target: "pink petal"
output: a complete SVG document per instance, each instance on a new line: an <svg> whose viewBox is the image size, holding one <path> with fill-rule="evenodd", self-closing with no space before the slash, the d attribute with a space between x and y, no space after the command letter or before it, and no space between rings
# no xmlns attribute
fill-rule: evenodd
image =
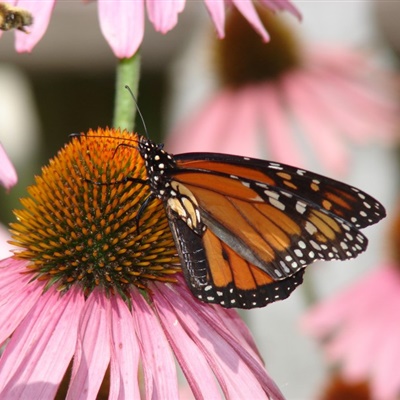
<svg viewBox="0 0 400 400"><path fill-rule="evenodd" d="M389 290L391 290L391 286L398 284L398 279L396 269L397 268L389 264L385 265L377 269L355 284L344 290L344 291L312 308L302 319L302 328L312 335L321 338L328 334L333 329L344 320L346 321L353 318L353 313L357 314L361 308L365 308L366 299L373 303L374 299L384 295ZM368 296L369 293L374 293L373 297Z"/></svg>
<svg viewBox="0 0 400 400"><path fill-rule="evenodd" d="M267 149L272 158L276 161L298 166L305 166L304 160L297 148L286 113L285 106L281 101L280 88L270 83L265 83L258 89L256 102L259 104L259 111L258 115L262 122L267 140Z"/></svg>
<svg viewBox="0 0 400 400"><path fill-rule="evenodd" d="M215 385L215 380L207 361L200 346L193 342L184 328L178 319L174 310L171 306L158 291L156 288L153 297L155 306L166 333L171 346L195 397L195 398L214 399L221 399L219 388ZM161 287L167 285L160 285Z"/></svg>
<svg viewBox="0 0 400 400"><path fill-rule="evenodd" d="M228 331L239 342L244 346L245 342L247 344L246 349L249 353L252 353L254 358L259 360L263 364L262 358L250 331L247 326L235 310L218 307L218 315L221 319L222 322L221 325L226 327Z"/></svg>
<svg viewBox="0 0 400 400"><path fill-rule="evenodd" d="M377 398L395 398L399 391L400 387L400 370L398 367L398 361L400 357L399 339L400 335L400 324L398 318L393 318L393 315L398 315L400 308L400 297L396 292L388 294L388 299L392 299L390 302L386 301L388 309L385 309L386 319L380 328L385 328L385 340L382 340L382 331L378 341L380 344L380 351L376 358L372 364L371 368L374 378L371 382L371 389Z"/></svg>
<svg viewBox="0 0 400 400"><path fill-rule="evenodd" d="M339 90L336 84L330 80L325 80L315 79L315 74L311 71L304 71L304 74L300 77L309 92L318 99L324 111L324 114L327 120L327 124L335 126L338 130L347 134L351 139L357 143L364 144L370 135L371 128L371 124L368 118L361 118L349 104L345 104L344 100L345 95L343 91Z"/></svg>
<svg viewBox="0 0 400 400"><path fill-rule="evenodd" d="M166 146L171 152L178 153L192 151L222 151L220 142L224 143L225 132L227 132L227 125L230 119L233 95L230 90L226 90L217 94L214 98L207 102L204 108L193 117L181 124L168 138L166 142Z"/></svg>
<svg viewBox="0 0 400 400"><path fill-rule="evenodd" d="M210 151L249 156L258 157L262 155L260 150L257 136L258 132L257 128L257 110L255 104L254 87L248 87L238 91L225 90L219 93L210 101L206 105L197 115L178 128L167 142L167 148L174 152L201 151ZM235 110L234 114L231 110Z"/></svg>
<svg viewBox="0 0 400 400"><path fill-rule="evenodd" d="M16 48L17 52L31 52L35 45L38 43L45 33L49 24L52 12L55 4L55 0L38 1L24 0L19 0L17 6L30 12L33 17L33 24L26 29L31 33L25 33L20 31L16 31Z"/></svg>
<svg viewBox="0 0 400 400"><path fill-rule="evenodd" d="M396 125L399 119L398 115L399 111L398 105L390 99L390 96L384 95L377 90L372 88L364 82L359 82L355 79L348 79L336 73L332 73L327 70L316 70L315 74L321 82L329 82L336 91L338 95L342 99L337 98L342 107L347 107L356 115L364 115L370 126L369 132L373 132L376 137L387 140L393 140Z"/></svg>
<svg viewBox="0 0 400 400"><path fill-rule="evenodd" d="M6 339L10 337L13 332L18 326L38 300L42 293L44 285L37 282L30 283L32 276L28 274L23 274L26 270L28 263L27 261L16 260L11 257L0 262L0 346Z"/></svg>
<svg viewBox="0 0 400 400"><path fill-rule="evenodd" d="M110 361L110 326L111 322L110 309L110 301L100 289L96 289L88 298L81 316L78 333L76 353L75 352L70 384L66 399L95 399Z"/></svg>
<svg viewBox="0 0 400 400"><path fill-rule="evenodd" d="M341 361L343 365L342 367L343 373L347 378L356 381L361 380L368 375L369 368L374 361L379 350L375 345L380 339L381 333L379 327L375 324L371 326L369 314L379 312L379 307L376 302L368 309L361 310L350 320L345 324L333 340L328 345L326 351L329 358L333 361ZM377 323L381 322L381 318L376 318Z"/></svg>
<svg viewBox="0 0 400 400"><path fill-rule="evenodd" d="M142 365L144 372L146 395L146 399L178 399L178 381L176 371L175 361L170 346L157 317L154 311L144 299L141 293L136 290L132 291L133 316L134 326L138 336L139 344L143 362Z"/></svg>
<svg viewBox="0 0 400 400"><path fill-rule="evenodd" d="M118 296L112 296L110 300L111 304L111 337L112 341L111 354L111 364L110 368L111 372L111 383L109 399L131 399L140 398L140 392L137 378L140 355L132 315L124 301Z"/></svg>
<svg viewBox="0 0 400 400"><path fill-rule="evenodd" d="M190 305L195 313L202 321L199 326L208 323L212 328L215 334L220 335L236 351L240 358L246 365L250 369L252 378L254 376L260 384L265 392L268 393L271 398L276 400L284 398L279 389L274 382L268 375L265 369L264 364L259 355L258 350L254 350L254 345L248 346L248 340L241 340L242 335L236 336L234 334L235 330L227 329L230 327L221 323L225 318L220 318L221 314L231 311L223 309L219 312L221 307L215 305L211 308L209 304L205 304L194 298L192 294L187 290L186 283L183 289L179 288L179 297L183 297L185 304ZM179 287L173 286L177 291Z"/></svg>
<svg viewBox="0 0 400 400"><path fill-rule="evenodd" d="M306 50L309 52L308 58L319 65L323 68L327 68L332 70L336 69L342 73L346 72L346 73L355 77L359 76L364 73L366 69L371 69L371 58L362 52L339 44L330 44L324 43L323 45L319 44L315 44Z"/></svg>
<svg viewBox="0 0 400 400"><path fill-rule="evenodd" d="M400 333L400 325L397 317L400 309L400 275L397 267L387 263L382 266L339 295L311 310L305 320L307 327L311 333L321 337L326 337L327 341L324 346L331 361L340 362L343 376L347 380L353 381L368 380L375 398L384 399L395 398L400 389L400 372L397 367L400 351L398 340Z"/></svg>
<svg viewBox="0 0 400 400"><path fill-rule="evenodd" d="M298 9L288 0L259 0L261 4L262 4L268 8L273 11L277 11L277 10L281 11L286 10L294 15L300 20L302 19L302 16Z"/></svg>
<svg viewBox="0 0 400 400"><path fill-rule="evenodd" d="M321 163L329 170L332 170L339 174L343 173L347 168L348 162L348 152L344 144L338 138L334 129L327 124L321 113L321 106L318 100L314 97L302 87L301 81L296 78L303 73L299 71L286 74L282 79L283 94L287 100L288 106L294 115L305 135L309 136L309 141Z"/></svg>
<svg viewBox="0 0 400 400"><path fill-rule="evenodd" d="M225 4L224 0L204 0L207 9L212 19L216 29L218 37L221 39L225 37L225 28L224 30L225 22Z"/></svg>
<svg viewBox="0 0 400 400"><path fill-rule="evenodd" d="M179 288L176 284L173 288L161 284L158 289L165 299L158 295L157 291L154 292L155 304L160 313L160 318L167 318L165 327L170 327L174 319L174 326L183 326L186 337L187 334L206 358L217 378L226 397L231 398L264 398L266 393L277 399L284 399L279 390L273 382L267 375L259 360L248 354L242 343L238 343L227 330L220 326L218 317L215 321L216 312L212 307L201 303L192 296L185 287ZM187 365L186 370L187 376L198 376L199 372L193 369L193 365ZM170 339L174 348L173 341L178 338L174 337L176 333L175 327ZM176 344L177 347L184 338L182 336ZM177 355L179 361L186 356L182 354L182 358ZM196 397L196 390L192 387L193 392ZM182 303L181 295L185 299ZM166 304L167 298L170 305Z"/></svg>
<svg viewBox="0 0 400 400"><path fill-rule="evenodd" d="M54 397L71 359L75 348L79 316L85 300L78 290L71 290L62 296L55 289L49 289L39 300L14 333L1 359L1 368L8 373L7 382L2 381L0 385L3 398L12 398L41 399Z"/></svg>
<svg viewBox="0 0 400 400"><path fill-rule="evenodd" d="M255 9L254 4L251 0L232 0L232 2L235 6L253 27L261 36L265 42L269 42L270 38L257 13Z"/></svg>
<svg viewBox="0 0 400 400"><path fill-rule="evenodd" d="M219 132L221 145L220 146L222 152L231 154L247 156L260 158L263 154L263 149L260 149L258 123L258 116L256 104L256 98L255 94L256 90L254 86L249 86L237 91L233 92L231 103L231 108L225 110L228 122L225 128L225 133Z"/></svg>
<svg viewBox="0 0 400 400"><path fill-rule="evenodd" d="M146 3L149 20L153 23L155 30L160 32L164 34L173 28L174 28L177 23L178 19L178 14L184 10L185 4L185 0L146 0Z"/></svg>
<svg viewBox="0 0 400 400"><path fill-rule="evenodd" d="M137 51L142 42L144 33L144 0L131 1L117 0L113 1L105 0L98 0L98 10L101 30L114 53L119 58L131 58Z"/></svg>
<svg viewBox="0 0 400 400"><path fill-rule="evenodd" d="M0 143L0 184L4 186L7 189L9 189L17 183L18 178L15 170L2 145Z"/></svg>
<svg viewBox="0 0 400 400"><path fill-rule="evenodd" d="M228 334L234 343L243 347L257 359L263 367L262 359L251 333L249 329L235 309L228 309L215 305L210 310L210 306L199 302L193 298L193 296L188 290L181 290L180 294L187 302L192 303L195 308L200 304L201 306L200 311L204 312L203 317L215 326L223 327L223 335ZM186 282L182 276L178 276L177 279L182 287L185 287Z"/></svg>

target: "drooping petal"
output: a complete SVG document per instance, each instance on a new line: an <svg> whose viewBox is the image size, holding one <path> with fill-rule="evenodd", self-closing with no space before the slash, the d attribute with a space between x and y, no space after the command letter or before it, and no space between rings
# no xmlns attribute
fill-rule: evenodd
<svg viewBox="0 0 400 400"><path fill-rule="evenodd" d="M202 348L192 341L178 317L173 308L161 294L158 290L158 285L156 290L153 294L154 302L160 319L168 337L170 344L191 388L195 398L214 399L216 400L221 398L219 389L215 383L214 376L206 359ZM165 285L160 285L161 290Z"/></svg>
<svg viewBox="0 0 400 400"><path fill-rule="evenodd" d="M261 354L259 352L255 342L247 325L243 321L238 314L235 309L226 309L221 307L219 310L218 315L222 322L221 324L226 327L228 332L239 341L243 347L244 345L249 353L253 353L254 358L258 358L261 362L262 360Z"/></svg>
<svg viewBox="0 0 400 400"><path fill-rule="evenodd" d="M267 7L273 11L281 11L286 10L294 15L300 20L302 19L302 16L299 10L288 0L259 0L261 4L265 5Z"/></svg>
<svg viewBox="0 0 400 400"><path fill-rule="evenodd" d="M218 37L221 39L225 37L225 4L224 0L204 0L207 9L214 23L217 33Z"/></svg>
<svg viewBox="0 0 400 400"><path fill-rule="evenodd" d="M323 343L328 359L333 363L339 363L342 376L350 382L368 380L373 398L380 399L389 399L396 398L400 388L400 372L397 366L400 355L398 343L398 338L400 334L400 325L397 317L400 309L400 275L397 266L386 263L366 277L331 299L318 305L309 312L303 320L303 325L309 333L321 339L326 339Z"/></svg>
<svg viewBox="0 0 400 400"><path fill-rule="evenodd" d="M101 30L114 53L119 58L129 58L136 53L143 39L144 31L144 0L132 1L117 0L113 1L105 0L98 0L98 10Z"/></svg>
<svg viewBox="0 0 400 400"><path fill-rule="evenodd" d="M18 178L14 167L5 151L3 147L0 142L0 184L4 186L7 189L9 189L17 183Z"/></svg>
<svg viewBox="0 0 400 400"><path fill-rule="evenodd" d="M364 308L368 310L368 305L366 301L374 302L374 298L378 298L386 293L392 285L392 282L396 282L396 274L392 270L394 267L389 264L385 268L381 268L371 273L363 279L334 297L323 302L312 308L302 319L301 323L304 330L315 337L322 338L329 333L331 329L335 329L342 321L346 321L354 319L353 310L359 310ZM374 295L370 300L364 295L368 293L373 293ZM379 286L376 283L378 278L380 282Z"/></svg>
<svg viewBox="0 0 400 400"><path fill-rule="evenodd" d="M335 126L338 131L346 134L357 143L364 144L370 135L371 128L371 124L369 120L360 117L349 104L345 106L345 95L343 91L339 90L336 84L330 80L325 80L315 79L315 74L311 71L304 70L299 79L309 92L319 100L321 107L327 120L327 124Z"/></svg>
<svg viewBox="0 0 400 400"><path fill-rule="evenodd" d="M199 325L208 324L215 330L214 334L219 335L237 352L239 359L243 361L250 371L251 380L254 377L268 395L275 400L283 399L283 395L275 383L268 375L262 360L259 355L258 350L254 350L254 342L248 338L243 341L241 339L241 335L236 335L230 330L228 326L222 323L226 318L221 318L221 313L226 317L227 313L234 311L224 309L219 312L219 306L214 306L214 309L210 309L209 305L199 302L184 286L185 290L179 290L180 296L182 296L186 305L190 306L187 308L193 310L194 315L203 321ZM179 296L168 297L168 300L174 300L178 301ZM162 289L170 289L166 287ZM218 359L217 362L223 360ZM174 289L177 290L177 285ZM243 333L245 330L241 329ZM181 282L184 282L182 278Z"/></svg>
<svg viewBox="0 0 400 400"><path fill-rule="evenodd" d="M329 170L333 170L338 174L342 173L347 169L349 158L348 152L344 144L338 137L335 129L328 125L320 112L321 106L318 100L300 86L301 82L296 78L302 72L300 71L287 74L281 78L283 92L291 111L299 124L298 126L309 139L309 143L322 165Z"/></svg>
<svg viewBox="0 0 400 400"><path fill-rule="evenodd" d="M110 302L101 290L94 290L87 300L79 322L77 343L71 377L71 381L67 395L67 399L95 399L101 384L110 361L110 325L111 321L110 310Z"/></svg>
<svg viewBox="0 0 400 400"><path fill-rule="evenodd" d="M268 42L270 39L269 35L266 30L257 13L255 9L254 4L251 0L232 0L232 2L235 6L246 19L260 35L265 42Z"/></svg>
<svg viewBox="0 0 400 400"><path fill-rule="evenodd" d="M36 399L53 398L63 377L72 357L76 343L77 329L79 318L84 302L83 295L78 290L71 290L63 296L53 288L44 293L14 333L1 358L1 369L9 374L2 374L6 381L2 380L0 384L2 396L6 398L23 398Z"/></svg>
<svg viewBox="0 0 400 400"><path fill-rule="evenodd" d="M237 92L227 89L220 92L199 111L192 119L178 127L172 134L167 143L167 148L176 153L192 151L210 151L257 157L261 156L259 149L259 145L257 135L257 111L251 87L250 89Z"/></svg>
<svg viewBox="0 0 400 400"><path fill-rule="evenodd" d="M127 306L119 296L112 296L110 300L111 304L111 339L112 343L111 350L111 365L110 370L111 375L110 400L117 399L133 399L140 398L140 392L137 378L140 355L132 315Z"/></svg>
<svg viewBox="0 0 400 400"><path fill-rule="evenodd" d="M178 399L178 383L175 362L169 344L158 319L154 311L143 298L142 294L135 290L131 292L134 308L132 315L139 342L139 347L142 357L145 382L146 398L174 399Z"/></svg>
<svg viewBox="0 0 400 400"><path fill-rule="evenodd" d="M294 139L291 126L281 99L280 92L280 88L273 84L269 83L264 83L256 93L259 110L259 116L263 124L263 129L267 138L266 146L272 158L276 161L298 166L305 166L304 160L297 148Z"/></svg>
<svg viewBox="0 0 400 400"><path fill-rule="evenodd" d="M165 318L165 326L168 330L174 320L175 327L172 331L175 337L177 326L183 328L185 333L203 353L217 378L226 397L231 398L264 398L266 393L275 399L283 399L282 394L266 373L258 358L253 358L237 340L226 329L217 324L220 320L215 318L215 312L206 305L201 303L192 296L186 288L172 287L157 285L160 295L154 291L155 304L160 313L160 317ZM200 372L194 369L193 363L189 363L183 367L189 382L191 376L197 376ZM185 360L185 354L181 354L181 359L178 355L178 360ZM179 346L180 340L174 345ZM170 341L174 340L171 334ZM216 352L219 357L214 357ZM173 295L177 292L181 295ZM181 297L185 298L183 303ZM181 340L185 340L182 335Z"/></svg>
<svg viewBox="0 0 400 400"><path fill-rule="evenodd" d="M16 48L17 52L31 52L35 45L38 43L45 33L49 24L52 12L55 4L55 0L37 1L23 0L19 0L17 6L21 8L25 9L31 13L33 17L33 24L27 28L29 34L20 31L16 31Z"/></svg>
<svg viewBox="0 0 400 400"><path fill-rule="evenodd" d="M357 79L350 79L337 73L333 73L327 69L323 70L321 69L314 72L316 78L323 82L329 82L336 91L339 103L343 107L348 107L354 115L366 115L370 127L368 130L368 136L373 135L387 141L392 141L395 136L399 110L398 104L391 100L389 96L371 88L366 82L362 83L357 81ZM378 137L376 126L380 127Z"/></svg>
<svg viewBox="0 0 400 400"><path fill-rule="evenodd" d="M393 309L386 310L387 320L384 325L385 327L385 341L380 340L381 346L381 350L371 368L372 373L375 377L371 385L371 390L377 399L379 395L383 398L390 398L393 394L398 392L400 387L400 370L398 367L399 353L393 350L399 347L400 328L400 324L397 318L393 318L393 315L396 315L400 309L400 296L396 296L392 303Z"/></svg>
<svg viewBox="0 0 400 400"><path fill-rule="evenodd" d="M34 305L40 296L44 286L36 282L30 284L31 276L22 273L26 272L26 268L29 263L26 261L16 260L10 257L1 261L0 262L0 346L13 332L19 325Z"/></svg>
<svg viewBox="0 0 400 400"><path fill-rule="evenodd" d="M175 153L181 153L191 151L218 151L220 147L221 141L224 142L221 138L226 131L229 120L230 113L227 111L231 109L232 103L232 93L228 90L224 90L219 93L206 104L193 118L177 127L167 140L166 145L169 150Z"/></svg>
<svg viewBox="0 0 400 400"><path fill-rule="evenodd" d="M228 123L223 131L218 132L221 151L232 154L254 157L261 157L259 138L259 129L257 115L257 110L255 98L253 95L253 87L248 87L232 94L231 108L224 110L228 119Z"/></svg>
<svg viewBox="0 0 400 400"><path fill-rule="evenodd" d="M157 0L146 0L146 6L149 19L152 23L156 31L158 31L164 34L173 28L174 28L177 23L178 19L178 14L184 10L185 4L185 0L165 0L161 1Z"/></svg>

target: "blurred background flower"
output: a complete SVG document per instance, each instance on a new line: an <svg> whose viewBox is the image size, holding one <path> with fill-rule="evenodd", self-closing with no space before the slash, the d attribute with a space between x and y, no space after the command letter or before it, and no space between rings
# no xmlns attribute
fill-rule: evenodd
<svg viewBox="0 0 400 400"><path fill-rule="evenodd" d="M378 266L377 269L365 276L346 290L319 304L309 311L303 320L304 329L312 336L320 340L323 344L327 358L330 364L339 366L342 379L351 384L359 384L363 382L369 382L372 399L381 400L395 400L400 392L400 372L397 367L400 354L399 338L400 334L400 270L398 264L387 263Z"/></svg>
<svg viewBox="0 0 400 400"><path fill-rule="evenodd" d="M236 11L230 12L226 24L226 38L222 41L210 40L210 46L215 48L213 67L221 87L198 109L171 132L167 142L168 148L177 153L192 151L211 151L266 158L297 166L308 167L308 148L326 172L337 175L345 173L351 161L349 144L362 145L373 143L387 145L395 142L400 134L398 125L400 110L394 90L398 79L392 74L374 65L368 54L338 45L321 44L315 45L301 42L295 29L291 28L285 19L258 8L259 13L272 38L271 42L266 44L261 41L246 20Z"/></svg>
<svg viewBox="0 0 400 400"><path fill-rule="evenodd" d="M344 381L353 384L368 382L372 400L392 400L397 398L400 393L400 372L397 366L400 355L399 339L400 335L400 214L396 215L389 241L392 261L384 262L346 289L312 308L302 320L303 327L308 334L317 339L324 348L327 359L330 364L339 368L339 374Z"/></svg>

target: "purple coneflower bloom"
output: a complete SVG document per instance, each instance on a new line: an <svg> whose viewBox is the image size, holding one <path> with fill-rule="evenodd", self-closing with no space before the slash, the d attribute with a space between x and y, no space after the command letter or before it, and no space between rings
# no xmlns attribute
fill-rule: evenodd
<svg viewBox="0 0 400 400"><path fill-rule="evenodd" d="M120 131L100 129L72 139L42 171L35 184L28 189L29 197L20 200L24 208L15 212L18 221L12 224L13 244L18 247L13 256L0 261L0 342L5 348L0 360L0 392L2 398L50 399L57 395L72 399L95 399L102 384L109 382L108 392L111 399L134 399L142 397L156 399L178 399L178 384L175 358L179 364L195 397L210 399L226 398L283 399L281 393L267 374L250 334L236 312L201 303L192 296L183 279L175 246L162 203L156 198L141 210L141 205L149 194L149 186L131 182L115 183L128 176L143 179L147 177L144 162L135 147L118 146L122 139L135 140L136 136ZM69 381L65 394L60 388L61 381Z"/></svg>

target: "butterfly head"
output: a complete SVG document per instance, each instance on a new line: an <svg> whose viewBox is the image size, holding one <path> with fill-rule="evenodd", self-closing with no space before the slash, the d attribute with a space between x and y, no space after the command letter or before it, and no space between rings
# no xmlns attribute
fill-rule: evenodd
<svg viewBox="0 0 400 400"><path fill-rule="evenodd" d="M143 136L139 139L139 151L144 160L150 185L153 192L156 196L162 199L164 198L165 191L170 182L170 178L166 175L166 171L173 169L176 164L172 156L163 149L163 144L155 143Z"/></svg>

